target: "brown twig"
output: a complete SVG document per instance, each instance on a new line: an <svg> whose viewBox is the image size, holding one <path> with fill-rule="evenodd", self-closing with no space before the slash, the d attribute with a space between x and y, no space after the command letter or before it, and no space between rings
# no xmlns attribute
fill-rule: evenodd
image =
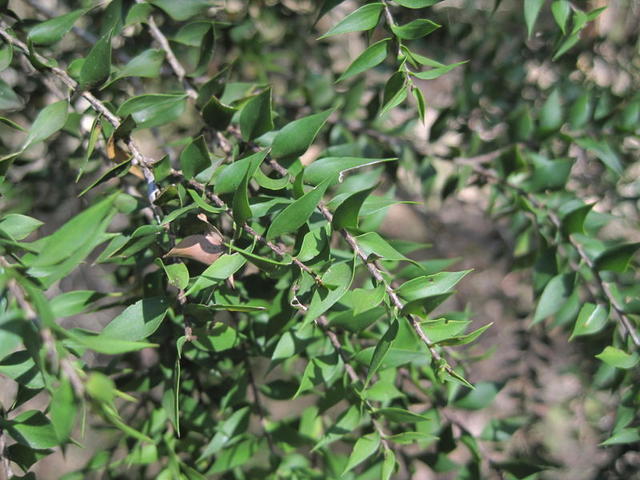
<svg viewBox="0 0 640 480"><path fill-rule="evenodd" d="M196 90L186 77L186 70L177 58L167 38L158 27L153 16L154 15L149 15L146 21L151 35L158 43L163 51L165 52L166 58L171 68L180 82L182 83L188 96L193 99L197 99L198 95ZM146 3L144 0L136 0L136 3L141 4Z"/></svg>

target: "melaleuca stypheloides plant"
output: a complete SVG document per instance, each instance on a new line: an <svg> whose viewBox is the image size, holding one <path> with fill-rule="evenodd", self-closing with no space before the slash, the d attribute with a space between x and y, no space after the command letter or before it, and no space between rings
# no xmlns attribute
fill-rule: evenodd
<svg viewBox="0 0 640 480"><path fill-rule="evenodd" d="M637 8L630 3L606 12L597 1L441 2L437 0L281 0L133 0L49 2L0 1L0 194L0 372L3 384L0 411L0 476L22 478L296 479L531 478L628 478L638 467L638 287L635 279L639 190L637 182L640 114ZM454 291L461 285L485 281L483 273L455 267L464 253L451 250L438 230L428 236L438 256L425 243L406 240L415 218L428 220L471 197L495 225L502 275L518 281L531 295L509 315L478 320L472 311L490 299L468 299ZM578 464L544 427L550 410L580 412L579 428L589 433L594 454ZM546 374L569 370L577 392L562 405L548 404ZM502 332L516 339L508 350ZM554 371L554 354L565 363Z"/></svg>

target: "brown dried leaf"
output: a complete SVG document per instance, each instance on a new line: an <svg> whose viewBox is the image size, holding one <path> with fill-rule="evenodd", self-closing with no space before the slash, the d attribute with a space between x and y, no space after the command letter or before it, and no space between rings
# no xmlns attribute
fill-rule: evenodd
<svg viewBox="0 0 640 480"><path fill-rule="evenodd" d="M223 239L220 234L214 231L209 231L208 233L192 235L186 237L167 253L163 257L179 257L192 259L205 264L210 265L221 256L224 251L223 243Z"/></svg>

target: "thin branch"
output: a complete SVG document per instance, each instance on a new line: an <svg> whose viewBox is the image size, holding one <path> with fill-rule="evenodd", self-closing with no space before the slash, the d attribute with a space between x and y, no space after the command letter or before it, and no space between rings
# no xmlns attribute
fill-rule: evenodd
<svg viewBox="0 0 640 480"><path fill-rule="evenodd" d="M581 259L591 272L596 282L595 283L601 295L606 298L613 308L618 321L623 326L623 330L629 335L636 346L640 346L640 338L632 322L619 304L610 288L604 280L591 259L587 254L583 247L573 236L569 235L568 240L570 244L578 253ZM506 187L524 197L535 207L545 211L555 228L560 232L562 227L562 221L554 211L549 208L528 191L502 178L493 171L474 163L463 163L466 165L470 165L473 171L484 178L496 184ZM573 266L573 270L578 270L578 266Z"/></svg>
<svg viewBox="0 0 640 480"><path fill-rule="evenodd" d="M396 23L392 15L389 4L388 4L387 0L382 0L382 2L384 6L384 11L385 19L390 28L396 26Z"/></svg>
<svg viewBox="0 0 640 480"><path fill-rule="evenodd" d="M371 275L376 281L384 286L385 290L394 306L401 312L404 308L404 304L390 284L385 279L380 269L373 263L369 261L366 255L359 246L354 236L345 229L338 230L345 240L367 269ZM436 362L440 362L444 359L437 350L433 343L423 329L417 316L409 314L407 316L412 327L420 339L425 345ZM319 209L327 221L331 223L333 218L326 206L320 204ZM453 369L446 363L444 367L449 374L454 374Z"/></svg>
<svg viewBox="0 0 640 480"><path fill-rule="evenodd" d="M165 52L168 63L178 79L183 85L188 96L193 99L197 99L198 95L196 90L186 77L186 70L177 58L171 47L167 38L158 27L152 14L148 16L146 23L152 36L159 44L162 50ZM147 2L141 0L135 0L139 5Z"/></svg>
<svg viewBox="0 0 640 480"><path fill-rule="evenodd" d="M266 412L262 404L260 394L253 374L251 365L247 356L245 356L244 360L247 370L249 382L252 392L264 434L266 438L271 454L276 455L275 445L272 437L267 427Z"/></svg>
<svg viewBox="0 0 640 480"><path fill-rule="evenodd" d="M66 71L58 67L50 65L50 60L36 52L34 52L35 59L43 65L73 91L78 93L90 103L93 109L104 117L117 129L120 125L120 119L115 115L96 97L89 91L81 91L77 82L69 76ZM147 185L147 197L152 206L158 193L158 189L153 173L150 168L153 162L146 158L134 141L129 137L126 142L133 156L132 164L137 165L142 169ZM7 42L18 48L28 59L30 55L27 45L7 32L4 22L0 27L0 37L4 38Z"/></svg>
<svg viewBox="0 0 640 480"><path fill-rule="evenodd" d="M404 304L398 296L390 284L385 280L381 270L373 263L368 261L368 258L359 246L354 236L344 229L340 229L339 232L376 281L384 286L385 290L395 307L400 311L404 308ZM407 315L412 327L420 339L426 346L436 362L440 362L442 357L421 326L419 318L413 315ZM274 159L268 159L273 169L283 176L289 176L288 171ZM331 223L333 218L328 208L321 203L318 207L320 211L327 221ZM453 369L447 364L445 364L445 370L450 374L454 374Z"/></svg>
<svg viewBox="0 0 640 480"><path fill-rule="evenodd" d="M233 220L233 215L230 209L219 196L206 189L205 186L194 180L190 180L186 182L200 192L205 194L208 198L220 208L224 209L224 212ZM268 240L257 232L247 224L243 223L241 227L246 233L255 238L260 242L265 245L276 254L281 257L285 257L286 253L281 247ZM311 276L318 284L322 285L323 282L319 275L312 270L312 269L295 257L292 257L292 262L299 268ZM171 175L184 179L181 174L174 170Z"/></svg>

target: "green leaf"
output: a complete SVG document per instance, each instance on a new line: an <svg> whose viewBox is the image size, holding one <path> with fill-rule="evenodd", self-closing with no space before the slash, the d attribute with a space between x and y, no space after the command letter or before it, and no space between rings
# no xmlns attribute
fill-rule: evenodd
<svg viewBox="0 0 640 480"><path fill-rule="evenodd" d="M69 339L66 343L72 342L74 347L81 346L99 353L110 355L119 355L125 353L142 350L143 349L156 347L157 345L151 343L145 342L132 341L98 334L95 332L74 330L66 332Z"/></svg>
<svg viewBox="0 0 640 480"><path fill-rule="evenodd" d="M242 137L244 140L249 141L260 136L269 131L273 130L274 126L272 116L272 107L271 88L268 88L259 94L253 97L243 106L239 120Z"/></svg>
<svg viewBox="0 0 640 480"><path fill-rule="evenodd" d="M160 258L155 260L155 263L162 267L166 274L168 278L170 284L177 288L182 290L188 286L189 280L189 272L186 266L182 263L176 263L165 265Z"/></svg>
<svg viewBox="0 0 640 480"><path fill-rule="evenodd" d="M136 128L151 128L163 125L174 121L184 112L186 105L186 95L182 94L144 94L127 100L117 109L117 116L124 117L131 115L136 124Z"/></svg>
<svg viewBox="0 0 640 480"><path fill-rule="evenodd" d="M356 237L359 246L364 254L368 257L372 254L374 254L378 257L385 260L408 261L412 261L394 248L376 232L369 232Z"/></svg>
<svg viewBox="0 0 640 480"><path fill-rule="evenodd" d="M468 62L469 61L463 61L455 63L441 66L426 71L420 72L411 72L411 76L425 80L430 80L438 78L443 75L444 75L455 68Z"/></svg>
<svg viewBox="0 0 640 480"><path fill-rule="evenodd" d="M443 0L394 0L394 2L404 7L414 9L418 9L428 7L434 5Z"/></svg>
<svg viewBox="0 0 640 480"><path fill-rule="evenodd" d="M250 407L242 407L235 411L217 427L217 431L211 440L207 445L200 456L198 462L218 453L229 442L247 429L249 422L251 412Z"/></svg>
<svg viewBox="0 0 640 480"><path fill-rule="evenodd" d="M68 114L68 103L65 99L47 106L39 112L30 129L27 137L21 149L24 150L48 138L55 133L63 128L66 122Z"/></svg>
<svg viewBox="0 0 640 480"><path fill-rule="evenodd" d="M608 345L600 354L596 355L596 358L598 358L607 364L613 367L623 369L630 369L636 366L640 360L640 356L635 352L633 354L629 354L617 348Z"/></svg>
<svg viewBox="0 0 640 480"><path fill-rule="evenodd" d="M436 440L438 438L428 433L416 432L407 431L387 437L388 439L397 444L404 445L415 443L418 443Z"/></svg>
<svg viewBox="0 0 640 480"><path fill-rule="evenodd" d="M370 3L359 8L347 16L334 27L325 34L318 38L321 39L340 34L369 30L373 29L378 24L381 13L384 7L383 3Z"/></svg>
<svg viewBox="0 0 640 480"><path fill-rule="evenodd" d="M398 333L398 323L397 319L393 319L387 330L375 347L368 370L365 382L365 386L368 385L375 374L382 364L383 361Z"/></svg>
<svg viewBox="0 0 640 480"><path fill-rule="evenodd" d="M572 34L565 38L565 39L558 48L552 57L552 61L555 61L563 55L575 45L577 44L580 39L580 34Z"/></svg>
<svg viewBox="0 0 640 480"><path fill-rule="evenodd" d="M0 360L0 373L12 379L24 387L31 389L42 389L45 385L43 375L31 356L26 350L19 350ZM18 332L23 333L25 330L11 328Z"/></svg>
<svg viewBox="0 0 640 480"><path fill-rule="evenodd" d="M43 223L43 222L28 216L20 214L7 214L0 219L0 230L10 235L14 240L22 240L28 236L34 231L38 229Z"/></svg>
<svg viewBox="0 0 640 480"><path fill-rule="evenodd" d="M396 459L393 450L389 449L384 449L384 458L382 466L381 475L381 480L390 480L395 471L396 465ZM409 1L405 0L403 1Z"/></svg>
<svg viewBox="0 0 640 480"><path fill-rule="evenodd" d="M181 22L186 20L198 14L206 8L213 6L210 0L181 0L177 2L174 0L152 0L149 2L160 8L174 20Z"/></svg>
<svg viewBox="0 0 640 480"><path fill-rule="evenodd" d="M0 50L0 72L4 71L10 66L13 59L13 46L10 44L5 44Z"/></svg>
<svg viewBox="0 0 640 480"><path fill-rule="evenodd" d="M218 474L245 464L256 455L257 452L261 450L259 442L254 436L231 445L226 448L216 456L216 459L211 468L207 473L213 475Z"/></svg>
<svg viewBox="0 0 640 480"><path fill-rule="evenodd" d="M393 407L386 408L382 408L375 411L376 415L380 415L384 417L391 422L400 423L418 423L427 421L431 420L428 417L415 413L409 411L401 408Z"/></svg>
<svg viewBox="0 0 640 480"><path fill-rule="evenodd" d="M499 442L508 441L515 432L522 427L527 424L527 417L507 417L509 418L491 420L485 427L479 437L479 439L488 441Z"/></svg>
<svg viewBox="0 0 640 480"><path fill-rule="evenodd" d="M344 229L358 230L358 219L362 205L376 187L375 186L352 194L343 201L334 212L332 222L332 226L335 230Z"/></svg>
<svg viewBox="0 0 640 480"><path fill-rule="evenodd" d="M408 94L408 89L405 80L405 73L398 71L391 76L386 83L383 92L383 97L382 106L379 115L382 115L402 103L406 98Z"/></svg>
<svg viewBox="0 0 640 480"><path fill-rule="evenodd" d="M288 124L277 133L273 141L271 155L277 159L291 159L299 156L303 154L313 142L319 131L333 112L333 108L325 111L296 120Z"/></svg>
<svg viewBox="0 0 640 480"><path fill-rule="evenodd" d="M380 284L375 288L371 289L358 288L351 291L349 299L354 315L358 315L362 313L378 306L385 297L386 293L384 285Z"/></svg>
<svg viewBox="0 0 640 480"><path fill-rule="evenodd" d="M102 403L112 403L116 396L116 389L114 381L106 375L100 372L91 372L86 382L86 389L89 396Z"/></svg>
<svg viewBox="0 0 640 480"><path fill-rule="evenodd" d="M79 78L80 89L90 89L99 86L107 80L110 74L111 64L111 31L101 37L94 45L85 59L80 71Z"/></svg>
<svg viewBox="0 0 640 480"><path fill-rule="evenodd" d="M35 410L29 410L19 415L11 420L0 419L0 427L4 430L16 441L21 444L34 449L46 449L56 447L59 442L55 431L50 421L42 412Z"/></svg>
<svg viewBox="0 0 640 480"><path fill-rule="evenodd" d="M457 272L441 272L436 274L415 278L404 283L396 290L399 295L406 300L411 301L445 293L450 292L453 287L472 270L466 270Z"/></svg>
<svg viewBox="0 0 640 480"><path fill-rule="evenodd" d="M496 396L500 389L499 386L494 383L488 382L478 382L472 390L453 403L455 407L467 410L479 410L485 408L491 404Z"/></svg>
<svg viewBox="0 0 640 480"><path fill-rule="evenodd" d="M314 326L298 324L295 327L284 332L276 344L271 357L272 364L276 364L297 354L316 340L313 336Z"/></svg>
<svg viewBox="0 0 640 480"><path fill-rule="evenodd" d="M57 318L62 318L76 315L85 311L95 302L105 297L105 294L89 290L77 290L63 293L51 299L50 304L53 314Z"/></svg>
<svg viewBox="0 0 640 480"><path fill-rule="evenodd" d="M154 443L152 439L145 435L132 428L123 421L113 407L107 404L101 404L102 412L108 422L123 432L127 435L139 441L150 443Z"/></svg>
<svg viewBox="0 0 640 480"><path fill-rule="evenodd" d="M75 216L61 227L53 234L46 238L40 254L30 263L32 269L54 265L70 257L78 251L85 245L91 244L95 237L101 234L103 223L112 213L112 206L116 196L111 194L110 196Z"/></svg>
<svg viewBox="0 0 640 480"><path fill-rule="evenodd" d="M230 249L238 252L250 262L257 266L261 270L271 272L287 266L291 264L291 259L287 255L283 261L279 261L257 255L249 251L237 247L230 244L224 244Z"/></svg>
<svg viewBox="0 0 640 480"><path fill-rule="evenodd" d="M199 53L198 62L195 70L188 75L191 77L198 77L206 74L213 56L215 39L215 31L213 23L203 22L204 23L208 23L208 27L205 31L205 33L199 45L200 48Z"/></svg>
<svg viewBox="0 0 640 480"><path fill-rule="evenodd" d="M453 320L444 318L433 320L428 320L420 323L433 343L437 343L448 339L457 337L464 332L471 322L470 320Z"/></svg>
<svg viewBox="0 0 640 480"><path fill-rule="evenodd" d="M249 187L249 182L251 178L251 167L245 174L239 187L235 194L234 193L232 208L234 221L235 221L237 225L243 225L252 215L252 211L250 206L248 193Z"/></svg>
<svg viewBox="0 0 640 480"><path fill-rule="evenodd" d="M182 152L180 156L180 164L183 174L186 179L193 179L198 174L211 166L211 158L207 148L206 143L202 135L192 141Z"/></svg>
<svg viewBox="0 0 640 480"><path fill-rule="evenodd" d="M342 373L343 367L342 359L338 353L335 351L329 354L313 357L307 365L304 371L298 388L293 397L296 398L302 394L314 388L313 387L323 383L328 386Z"/></svg>
<svg viewBox="0 0 640 480"><path fill-rule="evenodd" d="M338 79L337 82L343 81L349 78L364 72L382 63L388 57L388 46L391 39L390 38L386 38L371 45L355 59Z"/></svg>
<svg viewBox="0 0 640 480"><path fill-rule="evenodd" d="M547 190L556 190L564 188L571 172L574 162L569 159L560 159L550 160L540 155L531 153L530 156L534 169L533 173L528 183L528 188L535 192Z"/></svg>
<svg viewBox="0 0 640 480"><path fill-rule="evenodd" d="M139 4L135 4L131 6L126 15L124 25L125 27L139 23L145 23L152 12L153 8L151 4L147 3L143 3Z"/></svg>
<svg viewBox="0 0 640 480"><path fill-rule="evenodd" d="M638 428L624 428L617 431L609 438L600 444L600 446L604 446L626 444L637 444L640 440L640 433Z"/></svg>
<svg viewBox="0 0 640 480"><path fill-rule="evenodd" d="M608 308L600 304L596 305L587 301L581 308L572 333L570 339L571 340L575 337L594 334L602 330L606 325L609 314Z"/></svg>
<svg viewBox="0 0 640 480"><path fill-rule="evenodd" d="M87 9L79 9L71 12L51 19L43 22L39 23L29 30L27 37L28 41L35 45L51 45L61 40L64 36L73 26L80 16L87 12Z"/></svg>
<svg viewBox="0 0 640 480"><path fill-rule="evenodd" d="M611 271L619 273L622 273L626 271L632 258L640 247L640 243L628 243L611 247L606 250L597 257L594 262L594 268L599 271Z"/></svg>
<svg viewBox="0 0 640 480"><path fill-rule="evenodd" d="M540 124L539 128L542 135L547 135L556 131L559 130L563 123L563 110L560 95L558 89L554 89L549 96L543 105L540 111Z"/></svg>
<svg viewBox="0 0 640 480"><path fill-rule="evenodd" d="M539 299L531 325L533 325L557 313L562 307L568 299L573 291L575 278L575 274L560 274L552 278L545 287Z"/></svg>
<svg viewBox="0 0 640 480"><path fill-rule="evenodd" d="M543 5L545 0L524 0L524 15L529 37L531 37L535 24L541 9Z"/></svg>
<svg viewBox="0 0 640 480"><path fill-rule="evenodd" d="M595 204L591 204L581 205L576 208L571 210L562 217L562 230L564 234L568 236L575 233L585 234L584 225L586 217L592 209Z"/></svg>
<svg viewBox="0 0 640 480"><path fill-rule="evenodd" d="M329 225L314 229L305 234L303 238L302 243L298 252L297 257L300 261L305 262L310 261L325 251L328 246L330 233L328 232L328 226Z"/></svg>
<svg viewBox="0 0 640 480"><path fill-rule="evenodd" d="M371 158L349 157L325 157L314 161L304 169L303 180L307 183L317 185L329 179L330 185L343 181L344 175L351 171L364 167L375 165L385 162L398 160L395 158Z"/></svg>
<svg viewBox="0 0 640 480"><path fill-rule="evenodd" d="M402 26L392 25L391 28L395 35L404 40L411 40L421 38L431 33L442 26L428 19L416 19Z"/></svg>
<svg viewBox="0 0 640 480"><path fill-rule="evenodd" d="M351 470L371 456L376 453L380 444L380 436L377 431L358 438L355 444L346 466L343 472L343 476L347 472Z"/></svg>
<svg viewBox="0 0 640 480"><path fill-rule="evenodd" d="M348 290L353 282L354 271L352 263L334 263L321 278L325 285L335 286L332 290L323 286L319 286L314 290L310 304L305 316L305 324L312 322L339 301Z"/></svg>
<svg viewBox="0 0 640 480"><path fill-rule="evenodd" d="M59 442L66 442L70 437L75 421L76 414L78 410L74 399L74 395L72 387L68 379L63 378L57 388L53 391L49 411L52 425L56 433Z"/></svg>
<svg viewBox="0 0 640 480"><path fill-rule="evenodd" d="M571 6L569 0L554 0L551 6L551 9L554 19L561 30L564 36L566 33L566 24L571 12Z"/></svg>
<svg viewBox="0 0 640 480"><path fill-rule="evenodd" d="M266 239L270 240L298 230L301 226L305 224L321 200L323 195L329 184L327 180L296 200L275 216L266 234Z"/></svg>
<svg viewBox="0 0 640 480"><path fill-rule="evenodd" d="M21 109L24 105L23 101L5 81L0 79L0 110L7 111L11 111Z"/></svg>
<svg viewBox="0 0 640 480"><path fill-rule="evenodd" d="M574 140L580 147L589 151L596 155L597 158L602 161L603 164L613 172L619 176L623 175L623 166L618 155L609 144L606 140L598 140L586 137Z"/></svg>
<svg viewBox="0 0 640 480"><path fill-rule="evenodd" d="M207 212L214 213L220 213L225 211L225 209L213 206L207 203L205 199L198 193L192 189L188 189L187 191L194 201L197 206L201 209Z"/></svg>
<svg viewBox="0 0 640 480"><path fill-rule="evenodd" d="M413 95L416 100L419 115L420 119L424 124L426 117L426 102L424 96L422 92L419 88L416 87L411 90Z"/></svg>
<svg viewBox="0 0 640 480"><path fill-rule="evenodd" d="M167 301L163 298L152 297L143 299L128 307L108 324L102 331L100 336L132 341L136 341L145 339L151 335L158 329L166 314L168 306Z"/></svg>
<svg viewBox="0 0 640 480"><path fill-rule="evenodd" d="M237 192L247 173L250 172L249 179L257 172L258 168L269 152L265 150L256 153L245 158L243 158L223 167L215 180L215 192L220 194Z"/></svg>
<svg viewBox="0 0 640 480"><path fill-rule="evenodd" d="M192 47L200 47L206 45L205 36L208 34L212 27L212 22L196 19L195 20L182 26L170 40Z"/></svg>
<svg viewBox="0 0 640 480"><path fill-rule="evenodd" d="M343 437L347 434L352 432L359 425L361 417L358 407L354 405L352 405L336 419L336 423L329 428L324 436L313 448L312 451L313 452Z"/></svg>
<svg viewBox="0 0 640 480"><path fill-rule="evenodd" d="M220 352L228 350L234 347L238 342L238 334L235 329L223 323L218 323L210 329L206 328L197 328L193 331L198 338L194 341L194 345L205 350L216 352Z"/></svg>
<svg viewBox="0 0 640 480"><path fill-rule="evenodd" d="M236 112L237 108L225 104L215 96L212 96L202 109L202 115L205 122L211 127L217 130L225 130L229 125L233 116Z"/></svg>
<svg viewBox="0 0 640 480"><path fill-rule="evenodd" d="M192 286L187 290L186 295L194 295L204 289L217 284L227 279L242 267L246 263L246 259L240 254L223 254L200 274Z"/></svg>
<svg viewBox="0 0 640 480"><path fill-rule="evenodd" d="M493 321L492 323L487 324L468 334L450 338L436 343L442 346L458 346L468 344L474 341L485 331L493 325Z"/></svg>
<svg viewBox="0 0 640 480"><path fill-rule="evenodd" d="M116 75L110 83L122 78L129 77L133 77L154 78L159 76L162 65L164 61L165 54L163 50L157 49L148 49L131 59Z"/></svg>
<svg viewBox="0 0 640 480"><path fill-rule="evenodd" d="M84 189L77 197L81 197L94 188L99 185L113 178L121 177L128 173L131 167L131 158L130 158L110 168L105 172L97 179Z"/></svg>
<svg viewBox="0 0 640 480"><path fill-rule="evenodd" d="M23 343L23 338L25 335L25 322L21 319L19 314L16 312L13 314L5 313L0 316L0 359L3 359L17 348Z"/></svg>

